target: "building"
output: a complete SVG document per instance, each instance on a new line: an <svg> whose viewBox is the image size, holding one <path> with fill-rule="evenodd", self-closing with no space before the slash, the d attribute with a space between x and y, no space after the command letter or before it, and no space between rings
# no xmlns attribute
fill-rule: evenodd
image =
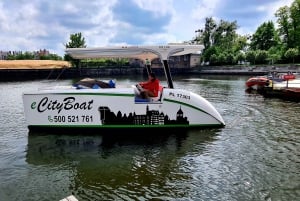
<svg viewBox="0 0 300 201"><path fill-rule="evenodd" d="M192 68L200 65L201 60L200 59L201 52L197 53L191 53L187 51L183 51L175 54L169 58L169 66L172 68ZM145 55L140 56L140 59L130 59L130 65L135 66L141 66L141 67L145 66L147 62L151 64L151 68L161 68L162 66L162 62L156 57L152 58L154 56L148 53L143 54ZM171 43L168 45L176 45L175 43Z"/></svg>

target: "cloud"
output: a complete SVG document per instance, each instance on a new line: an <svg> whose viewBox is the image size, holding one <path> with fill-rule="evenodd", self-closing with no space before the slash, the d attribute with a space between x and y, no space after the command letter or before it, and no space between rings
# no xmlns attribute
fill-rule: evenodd
<svg viewBox="0 0 300 201"><path fill-rule="evenodd" d="M218 7L215 11L216 16L224 20L231 21L237 21L240 28L239 30L241 34L251 33L250 34L255 32L258 27L264 22L271 20L275 22L276 20L274 15L276 11L282 6L286 5L290 5L291 0L260 0L243 1L229 0L224 1L219 1Z"/></svg>
<svg viewBox="0 0 300 201"><path fill-rule="evenodd" d="M114 38L110 41L113 43L120 43L125 41L129 44L143 44L149 40L147 39L153 37L157 38L165 32L168 25L172 17L172 13L168 12L167 13L168 9L163 8L167 6L164 1L156 1L158 0L151 1L147 1L138 0L134 1L119 1L113 8L114 18L118 25L118 31ZM163 9L157 9L161 7ZM160 11L163 10L163 12Z"/></svg>
<svg viewBox="0 0 300 201"><path fill-rule="evenodd" d="M220 0L185 0L179 1L174 2L174 17L169 27L169 34L173 34L176 39L176 42L181 42L190 40L195 37L195 31L203 27L205 22L205 18L213 15L216 9L217 5Z"/></svg>
<svg viewBox="0 0 300 201"><path fill-rule="evenodd" d="M1 50L11 50L34 51L40 49L47 49L56 54L64 55L64 44L68 42L70 34L81 32L85 38L88 47L108 45L139 44L164 44L170 42L179 42L191 40L195 35L195 30L203 28L206 17L212 17L217 20L237 21L239 27L239 32L243 34L254 32L260 24L268 20L276 20L273 15L279 7L286 5L290 6L293 0L254 0L250 1L222 0L135 0L97 0L92 1L72 0L33 0L29 1L25 0L2 0L0 3L0 30Z"/></svg>

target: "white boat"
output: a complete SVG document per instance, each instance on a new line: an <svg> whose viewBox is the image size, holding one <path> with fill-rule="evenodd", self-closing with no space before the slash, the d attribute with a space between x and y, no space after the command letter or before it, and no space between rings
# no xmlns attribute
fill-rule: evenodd
<svg viewBox="0 0 300 201"><path fill-rule="evenodd" d="M42 89L35 91L23 93L23 99L25 116L29 130L45 130L43 131L73 129L77 130L88 129L122 129L126 128L130 129L147 128L168 128L213 127L224 127L225 123L222 117L212 104L201 96L192 92L182 89L174 89L168 62L169 57L180 52L184 54L200 51L203 47L198 45L168 45L164 46L133 46L111 47L89 48L74 48L66 49L66 53L75 59L94 58L125 58L144 58L145 56L152 58L158 57L162 60L168 86L162 87L158 97L145 100L139 98L138 90L134 84L130 87L120 88L117 83L115 88L80 88L71 86Z"/></svg>

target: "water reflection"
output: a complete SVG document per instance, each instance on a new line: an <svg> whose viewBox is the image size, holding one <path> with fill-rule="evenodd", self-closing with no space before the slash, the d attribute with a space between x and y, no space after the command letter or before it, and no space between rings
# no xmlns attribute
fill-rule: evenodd
<svg viewBox="0 0 300 201"><path fill-rule="evenodd" d="M157 135L115 135L111 136L105 135L78 135L74 136L66 135L29 135L26 159L26 163L36 166L47 166L53 168L57 172L69 171L69 188L78 198L86 200L101 199L120 199L119 195L124 199L147 199L151 198L168 199L162 195L167 195L171 197L184 197L187 192L183 185L175 186L176 182L190 181L191 177L183 172L182 165L180 161L188 155L199 154L204 153L207 145L211 144L216 138L218 129L195 131L191 130L179 133L174 133ZM197 150L194 150L196 144Z"/></svg>

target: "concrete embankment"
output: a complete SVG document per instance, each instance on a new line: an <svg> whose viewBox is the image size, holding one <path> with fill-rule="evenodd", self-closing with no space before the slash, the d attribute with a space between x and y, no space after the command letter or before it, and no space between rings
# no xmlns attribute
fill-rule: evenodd
<svg viewBox="0 0 300 201"><path fill-rule="evenodd" d="M0 68L0 81L32 80L35 79L69 79L73 78L94 77L99 77L125 75L141 75L146 74L146 68L140 67L120 66L88 68L84 68L78 69L73 67L65 66L61 66L59 67L44 68L39 67L23 68ZM300 66L212 66L199 66L201 67L189 68L171 68L171 74L176 75L188 74L199 75L211 74L212 75L245 75L249 76L264 75L268 74L270 72L286 73L287 72L300 73ZM161 68L156 68L152 70L159 75L164 75L164 70Z"/></svg>
<svg viewBox="0 0 300 201"><path fill-rule="evenodd" d="M285 73L289 72L296 73L300 73L300 66L292 65L294 66L203 66L195 68L190 70L191 73L200 74L206 74L227 75L250 75L248 76L265 75L271 72Z"/></svg>
<svg viewBox="0 0 300 201"><path fill-rule="evenodd" d="M107 76L124 75L128 75L143 74L143 68L118 68L112 67L110 68L84 68L80 69L74 68L65 68L43 69L0 69L0 81L11 81L24 80L45 79L67 79L87 77L98 77Z"/></svg>

